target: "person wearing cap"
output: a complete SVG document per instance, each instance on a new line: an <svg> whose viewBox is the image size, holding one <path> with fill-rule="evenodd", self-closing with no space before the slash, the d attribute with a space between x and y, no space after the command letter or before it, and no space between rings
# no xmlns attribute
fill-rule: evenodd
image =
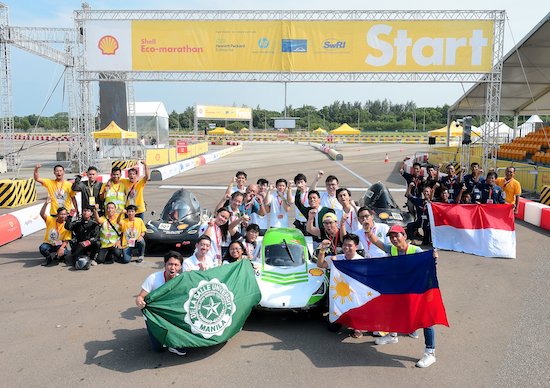
<svg viewBox="0 0 550 388"><path fill-rule="evenodd" d="M309 206L306 206L301 200L301 191L299 187L295 195L294 202L296 207L298 208L302 215L308 219L308 223L306 225L306 231L311 234L311 232L307 229L310 222L312 227L321 228L322 226L322 218L328 213L336 214L332 209L321 206L319 191L314 190L310 190L307 195ZM316 248L322 240L322 239L313 234L314 248Z"/></svg>
<svg viewBox="0 0 550 388"><path fill-rule="evenodd" d="M342 246L344 235L340 229L337 216L334 213L328 212L322 217L322 226L318 227L314 225L315 214L316 216L315 210L310 210L310 215L308 218L307 231L315 238L316 238L322 242L326 240L331 243L327 249L332 256L339 253ZM321 245L319 244L315 245L315 240L314 242L314 249Z"/></svg>
<svg viewBox="0 0 550 388"><path fill-rule="evenodd" d="M366 235L371 242L387 253L391 256L405 255L423 252L421 248L408 243L406 233L403 227L399 225L392 225L387 234L389 236L391 244L386 244L379 240L377 236L372 231ZM435 331L433 326L428 328L424 328L425 350L422 358L416 364L417 367L426 368L436 362L435 353ZM380 345L398 343L397 333L390 333L386 335L375 339L375 344ZM434 259L438 258L437 250L434 249ZM416 333L410 333L411 338Z"/></svg>
<svg viewBox="0 0 550 388"><path fill-rule="evenodd" d="M95 260L100 247L99 238L99 226L92 218L92 208L89 206L82 209L82 216L80 220L75 219L76 209L72 209L70 213L70 217L66 219L65 226L66 230L72 231L73 235L73 239L71 242L71 252L68 264L74 266L80 256L88 256L90 260L90 265L98 265Z"/></svg>
<svg viewBox="0 0 550 388"><path fill-rule="evenodd" d="M331 240L323 240L319 246L317 265L318 267L327 269L330 268L332 261L341 260L352 260L361 259L365 258L356 251L359 245L359 237L354 234L350 233L343 236L342 253L338 255L330 254L325 257L328 252L332 252L334 251L329 249L333 246ZM351 335L354 338L359 338L363 336L362 331L354 329ZM340 327L340 325L332 323L330 326L335 327Z"/></svg>
<svg viewBox="0 0 550 388"><path fill-rule="evenodd" d="M338 254L326 254L331 251L332 242L327 239L323 240L319 246L319 251L317 265L319 268L323 268L328 269L331 261L340 260L350 260L363 259L364 257L357 253L357 249L359 245L359 238L356 234L348 233L343 238L342 249L342 253Z"/></svg>

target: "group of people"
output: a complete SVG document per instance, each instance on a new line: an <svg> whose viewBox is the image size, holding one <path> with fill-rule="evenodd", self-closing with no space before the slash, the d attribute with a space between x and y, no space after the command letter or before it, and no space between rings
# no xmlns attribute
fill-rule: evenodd
<svg viewBox="0 0 550 388"><path fill-rule="evenodd" d="M143 160L145 174L141 179L137 168L129 168L127 178L121 178L121 168L112 167L110 179L104 183L98 181L98 169L90 165L85 174L76 176L73 182L66 180L63 166L59 165L54 166L54 179L41 178L39 172L41 165L37 164L34 171L34 180L47 188L48 196L39 214L46 223L44 242L39 247L40 254L44 256L43 267L63 262L78 269L86 269L97 264L118 262L129 263L135 253L138 262L143 261L145 250L144 234L146 229L143 219L145 210L144 189L149 177L149 169ZM81 205L79 208L76 198L77 192L81 192ZM46 213L49 204L49 214Z"/></svg>
<svg viewBox="0 0 550 388"><path fill-rule="evenodd" d="M483 176L483 171L477 162L471 163L470 171L467 175L463 169L457 175L454 165L450 162L446 167L446 174L440 174L438 168L432 165L427 165L425 177L422 173L421 163L415 162L411 173L406 172L403 164L400 171L407 183L406 196L408 201L409 211L415 216L415 220L407 225L407 233L412 237L420 237L418 230L422 229L422 245L431 244L431 232L427 204L433 201L438 202L454 204L511 204L517 214L519 203L519 198L521 194L521 183L515 179L515 167L510 166L505 169L505 177L499 177L493 169Z"/></svg>
<svg viewBox="0 0 550 388"><path fill-rule="evenodd" d="M326 190L321 193L315 189L325 173L320 170L309 187L305 174L299 173L290 181L280 177L271 186L266 178L260 178L254 183L248 183L246 173L239 170L231 180L224 195L216 206L215 216L202 227L192 256L184 259L176 252L169 252L165 257L165 270L152 275L145 280L135 303L140 309L145 307L144 297L150 292L172 278L175 266L183 271L207 270L223 264L249 258L253 264L260 258L260 244L257 236L270 227L291 227L291 213L294 209L294 226L313 239L319 267L328 268L331 260L347 260L363 258L377 258L421 252L421 248L408 243L406 231L400 226L374 222L374 213L366 207L360 207L352 200L350 191L339 186L339 179L333 175L327 175L324 181ZM435 333L433 327L424 329L426 349L423 356L417 363L417 367L427 367L435 362ZM397 333L375 333L381 336L374 342L379 345L398 342ZM153 350L162 350L162 346L152 337ZM171 353L185 354L185 349L170 349ZM352 336L357 337L362 336L362 332L354 330ZM417 337L415 332L408 335Z"/></svg>

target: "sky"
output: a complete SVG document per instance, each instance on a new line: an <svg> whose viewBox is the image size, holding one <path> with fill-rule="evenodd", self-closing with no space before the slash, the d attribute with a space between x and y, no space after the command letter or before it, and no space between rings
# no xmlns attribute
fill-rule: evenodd
<svg viewBox="0 0 550 388"><path fill-rule="evenodd" d="M470 88L471 84L427 83L420 84L392 83L288 83L287 88L287 104L296 107L310 105L319 109L337 100L349 102L385 99L395 103L415 102L418 107L439 106L453 103ZM234 83L204 82L200 83L166 82L134 83L135 101L163 101L169 113L173 110L181 112L187 107L197 104L212 105L247 106L280 111L284 109L285 94L283 83ZM15 115L40 114L46 116L68 110L67 100L63 92L63 67L36 56L11 47L13 111ZM203 1L144 1L138 0L116 1L105 0L101 1L89 0L88 4L95 10L134 9L164 9L223 10L227 9L244 10L254 9L273 10L411 10L411 0L387 0L383 2L364 0L341 0L337 2L322 0L309 1L267 0L258 1L246 0L235 0L231 2L215 0ZM514 0L463 0L459 1L430 0L416 0L413 9L422 10L506 10L504 49L505 54L530 31L550 10L548 0L533 0L526 2ZM30 27L73 27L73 11L81 8L82 1L44 0L0 0L9 7L10 25ZM97 95L97 83L94 88Z"/></svg>

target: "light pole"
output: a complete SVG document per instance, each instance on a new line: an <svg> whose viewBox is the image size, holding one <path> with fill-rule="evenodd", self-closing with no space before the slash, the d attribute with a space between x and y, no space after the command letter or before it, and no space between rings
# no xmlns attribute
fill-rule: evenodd
<svg viewBox="0 0 550 388"><path fill-rule="evenodd" d="M358 110L358 114L357 125L357 129L359 129L360 123L360 110Z"/></svg>
<svg viewBox="0 0 550 388"><path fill-rule="evenodd" d="M426 122L425 108L423 108L423 132L425 132L425 120Z"/></svg>
<svg viewBox="0 0 550 388"><path fill-rule="evenodd" d="M310 110L308 109L308 132L310 131Z"/></svg>
<svg viewBox="0 0 550 388"><path fill-rule="evenodd" d="M326 123L325 116L322 112L318 112L322 115L323 119L323 129L326 129Z"/></svg>

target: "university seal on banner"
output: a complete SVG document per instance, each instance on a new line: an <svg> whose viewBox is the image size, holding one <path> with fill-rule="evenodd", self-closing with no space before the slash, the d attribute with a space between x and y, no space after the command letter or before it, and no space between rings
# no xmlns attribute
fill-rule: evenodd
<svg viewBox="0 0 550 388"><path fill-rule="evenodd" d="M188 299L184 304L184 309L186 313L184 320L190 327L192 332L200 335L205 338L210 338L215 335L219 336L223 335L225 329L231 325L232 321L232 317L236 310L233 293L229 290L225 284L216 279L213 279L209 281L201 280L197 287L190 289Z"/></svg>

